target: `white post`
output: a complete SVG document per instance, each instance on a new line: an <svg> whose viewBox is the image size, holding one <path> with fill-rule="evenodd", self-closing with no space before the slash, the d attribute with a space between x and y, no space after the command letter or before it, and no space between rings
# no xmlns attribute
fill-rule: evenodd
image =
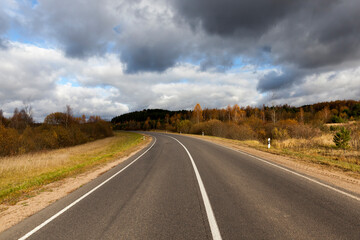
<svg viewBox="0 0 360 240"><path fill-rule="evenodd" d="M204 132L202 132L202 136L204 136Z"/></svg>
<svg viewBox="0 0 360 240"><path fill-rule="evenodd" d="M268 149L270 149L270 138L268 138Z"/></svg>

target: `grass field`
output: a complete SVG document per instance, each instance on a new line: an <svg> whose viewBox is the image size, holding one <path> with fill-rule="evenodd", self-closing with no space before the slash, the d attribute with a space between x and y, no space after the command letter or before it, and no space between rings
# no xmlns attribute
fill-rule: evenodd
<svg viewBox="0 0 360 240"><path fill-rule="evenodd" d="M116 132L114 137L111 137L85 144L67 148L17 156L7 157L0 158L0 203L13 204L25 198L30 197L37 191L41 191L43 186L47 184L64 178L82 173L99 165L119 158L126 155L143 142L142 135L136 133L124 132Z"/></svg>

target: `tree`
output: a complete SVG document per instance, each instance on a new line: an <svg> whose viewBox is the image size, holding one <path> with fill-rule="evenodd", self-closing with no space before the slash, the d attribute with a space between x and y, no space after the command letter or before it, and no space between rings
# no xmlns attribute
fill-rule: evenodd
<svg viewBox="0 0 360 240"><path fill-rule="evenodd" d="M276 116L276 108L274 107L272 107L271 112L271 118L273 122L273 124L275 124L277 119Z"/></svg>
<svg viewBox="0 0 360 240"><path fill-rule="evenodd" d="M65 113L59 112L55 112L50 114L45 117L44 122L45 124L56 125L61 125L65 126L66 124L66 118L67 118Z"/></svg>
<svg viewBox="0 0 360 240"><path fill-rule="evenodd" d="M302 107L301 106L298 114L298 122L303 124L304 122L304 111Z"/></svg>
<svg viewBox="0 0 360 240"><path fill-rule="evenodd" d="M160 119L157 121L156 128L157 129L161 129L162 128L161 124Z"/></svg>
<svg viewBox="0 0 360 240"><path fill-rule="evenodd" d="M334 138L333 136L333 141L336 145L338 148L345 149L349 148L349 142L351 137L350 136L350 130L346 129L343 127L342 127L339 132L335 133Z"/></svg>
<svg viewBox="0 0 360 240"><path fill-rule="evenodd" d="M33 124L33 119L31 115L27 113L27 110L23 109L20 110L20 111L16 108L12 117L10 120L10 127L14 128L18 130L23 130L28 126L32 124Z"/></svg>
<svg viewBox="0 0 360 240"><path fill-rule="evenodd" d="M232 110L230 105L228 105L226 109L227 117L229 123L231 120L231 118Z"/></svg>
<svg viewBox="0 0 360 240"><path fill-rule="evenodd" d="M3 121L3 111L4 110L0 109L0 127L2 125Z"/></svg>
<svg viewBox="0 0 360 240"><path fill-rule="evenodd" d="M93 116L90 116L87 122L90 123L94 123L102 121L101 117L96 115L97 116L91 115Z"/></svg>
<svg viewBox="0 0 360 240"><path fill-rule="evenodd" d="M202 121L203 119L202 113L202 109L199 103L197 103L193 111L192 118L194 119L195 123L198 123Z"/></svg>
<svg viewBox="0 0 360 240"><path fill-rule="evenodd" d="M233 114L232 118L235 123L238 123L240 119L241 115L241 111L240 107L236 104L235 104L232 109L232 116Z"/></svg>
<svg viewBox="0 0 360 240"><path fill-rule="evenodd" d="M69 126L73 119L73 112L71 107L69 106L71 105L66 105L66 113L65 111L66 117L66 125L65 123L66 128Z"/></svg>

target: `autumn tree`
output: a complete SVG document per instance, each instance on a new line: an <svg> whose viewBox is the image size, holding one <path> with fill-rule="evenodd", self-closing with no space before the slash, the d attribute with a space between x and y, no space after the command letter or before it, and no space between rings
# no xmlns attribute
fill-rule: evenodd
<svg viewBox="0 0 360 240"><path fill-rule="evenodd" d="M143 129L147 131L148 130L150 129L150 121L151 121L150 117L148 117L143 126Z"/></svg>
<svg viewBox="0 0 360 240"><path fill-rule="evenodd" d="M304 121L304 112L303 108L300 107L300 108L297 118L298 118L298 122L302 123L303 125Z"/></svg>
<svg viewBox="0 0 360 240"><path fill-rule="evenodd" d="M271 121L272 119L273 124L275 124L277 120L276 112L276 108L274 107L272 107L270 111L271 117Z"/></svg>
<svg viewBox="0 0 360 240"><path fill-rule="evenodd" d="M260 111L260 115L262 122L265 122L266 121L266 117L264 108Z"/></svg>
<svg viewBox="0 0 360 240"><path fill-rule="evenodd" d="M21 109L20 111L16 108L15 107L14 113L10 120L10 127L14 128L18 130L23 130L28 126L32 124L33 124L33 119L32 117L25 109Z"/></svg>
<svg viewBox="0 0 360 240"><path fill-rule="evenodd" d="M228 122L230 122L231 121L232 109L230 105L228 105L226 109L226 114Z"/></svg>
<svg viewBox="0 0 360 240"><path fill-rule="evenodd" d="M202 113L202 109L199 103L197 103L193 111L192 116L192 117L196 124L197 123L198 123L202 121L203 119Z"/></svg>
<svg viewBox="0 0 360 240"><path fill-rule="evenodd" d="M82 124L86 123L86 117L84 113L81 117L80 122Z"/></svg>
<svg viewBox="0 0 360 240"><path fill-rule="evenodd" d="M3 115L3 111L4 110L0 109L0 127L3 123L3 117L4 119Z"/></svg>
<svg viewBox="0 0 360 240"><path fill-rule="evenodd" d="M320 112L322 119L324 123L328 122L330 118L330 111L328 106L325 106L327 107L323 107L325 108Z"/></svg>
<svg viewBox="0 0 360 240"><path fill-rule="evenodd" d="M66 126L67 120L67 115L65 113L59 112L55 112L50 114L45 117L44 122L45 124L56 125L61 125Z"/></svg>
<svg viewBox="0 0 360 240"><path fill-rule="evenodd" d="M241 110L239 106L236 104L235 104L232 109L232 118L235 123L238 123L240 119Z"/></svg>
<svg viewBox="0 0 360 240"><path fill-rule="evenodd" d="M95 123L101 121L103 121L100 116L95 115L91 115L93 116L90 116L87 122L90 123Z"/></svg>
<svg viewBox="0 0 360 240"><path fill-rule="evenodd" d="M161 123L159 118L156 124L156 129L161 129L162 128Z"/></svg>

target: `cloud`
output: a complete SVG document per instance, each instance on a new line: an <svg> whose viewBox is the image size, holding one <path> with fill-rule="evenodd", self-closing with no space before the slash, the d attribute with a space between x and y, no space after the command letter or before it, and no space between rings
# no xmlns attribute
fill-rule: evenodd
<svg viewBox="0 0 360 240"><path fill-rule="evenodd" d="M178 14L185 18L189 25L196 29L202 29L211 36L218 36L224 39L235 39L239 41L233 45L233 55L229 54L228 59L232 58L235 54L247 56L258 62L261 55L255 55L265 49L272 65L293 65L292 69L285 67L282 75L270 74L264 77L259 84L258 88L262 90L287 87L304 79L300 75L294 76L294 72L305 72L309 74L316 73L324 68L342 66L360 58L360 21L358 13L360 9L360 2L355 0L345 1L294 1L270 0L245 1L227 0L223 1L187 0L175 0L173 2ZM243 45L246 49L240 47L237 45ZM218 47L223 48L223 44Z"/></svg>
<svg viewBox="0 0 360 240"><path fill-rule="evenodd" d="M68 58L61 50L40 48L29 44L12 43L7 50L0 50L0 61L7 64L0 65L0 108L5 110L6 116L10 116L15 107L21 108L25 104L32 105L35 117L39 122L49 113L63 110L64 106L69 105L73 107L75 114L99 114L107 119L122 113L149 108L165 108L174 110L183 109L191 109L197 102L201 102L204 107L223 107L229 104L234 104L240 101L247 104L256 104L253 96L257 94L253 83L262 72L255 73L251 70L246 72L235 72L225 75L220 72L207 72L201 71L199 66L191 64L178 64L162 73L154 72L139 74L127 74L124 70L124 65L115 54L106 54L101 57L95 57L84 60Z"/></svg>
<svg viewBox="0 0 360 240"><path fill-rule="evenodd" d="M225 0L221 1L213 0L178 0L173 2L174 4L180 14L184 16L193 27L200 25L203 29L210 34L214 34L224 36L259 37L266 31L291 12L296 10L297 5L296 1L270 0L259 0L255 1L249 0L238 1L234 0Z"/></svg>
<svg viewBox="0 0 360 240"><path fill-rule="evenodd" d="M301 71L295 68L287 67L285 67L285 68L281 70L275 69L270 71L260 78L257 87L257 89L261 92L273 91L279 89L286 89L292 86L296 83L299 84L300 80L301 82L303 78L306 75L304 71Z"/></svg>
<svg viewBox="0 0 360 240"><path fill-rule="evenodd" d="M61 1L51 0L39 1L35 7L29 4L21 5L20 8L27 20L22 23L25 31L35 42L45 38L50 46L59 46L64 49L66 56L77 58L87 58L95 55L103 55L108 49L114 39L115 33L113 29L117 24L116 17L116 5L109 1L86 1L80 0L76 1L68 0Z"/></svg>
<svg viewBox="0 0 360 240"><path fill-rule="evenodd" d="M67 104L72 105L77 113L93 113L98 112L107 117L130 111L159 107L173 110L193 107L198 101L205 107L223 107L229 104L254 105L271 102L294 104L330 99L343 96L359 99L355 88L360 85L357 75L360 55L360 21L359 17L360 3L356 0L285 1L281 0L232 1L198 0L109 0L103 1L67 0L39 0L35 6L29 1L1 0L0 16L0 106L9 116L15 106L20 107L24 103L32 102L39 120L49 112L60 111ZM325 88L320 88L319 84L327 84ZM342 80L348 85L341 85Z"/></svg>
<svg viewBox="0 0 360 240"><path fill-rule="evenodd" d="M93 58L85 61L67 58L61 51L52 49L46 49L27 44L11 43L7 49L0 50L0 92L0 109L4 110L6 115L10 116L15 107L20 108L27 104L32 106L34 111L34 115L39 122L48 114L57 111L63 111L64 106L71 105L74 109L75 114L97 114L109 119L115 115L126 112L129 110L125 104L114 102L110 99L119 92L113 87L105 88L96 83L92 84L89 82L87 86L74 85L70 82L62 82L59 80L71 78L76 82L80 80L83 73L89 72L94 64L104 64L103 59L98 60Z"/></svg>

